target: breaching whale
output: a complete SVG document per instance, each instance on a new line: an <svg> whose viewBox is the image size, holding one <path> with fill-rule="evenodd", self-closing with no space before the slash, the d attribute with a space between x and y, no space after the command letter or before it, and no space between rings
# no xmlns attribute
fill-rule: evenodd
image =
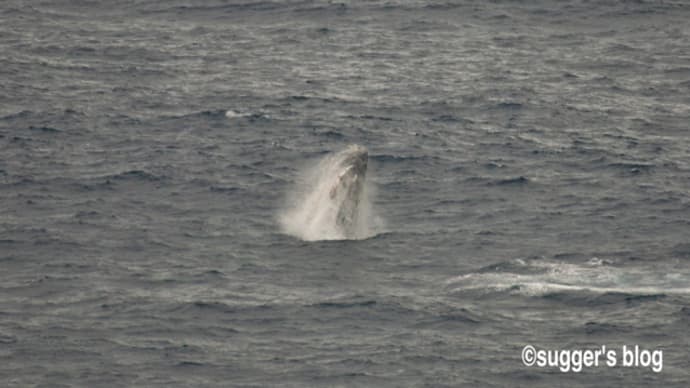
<svg viewBox="0 0 690 388"><path fill-rule="evenodd" d="M292 196L288 200L292 205L279 216L283 231L307 241L322 240L362 239L374 235L376 226L369 199L370 185L367 181L368 152L365 147L358 145L351 145L340 151L327 155L316 165L304 171Z"/></svg>
<svg viewBox="0 0 690 388"><path fill-rule="evenodd" d="M329 192L329 196L337 210L335 221L336 226L346 238L356 238L360 212L359 206L362 200L368 161L368 152L366 148L358 145L352 145L347 148L335 156L334 160L340 164L336 167L337 175Z"/></svg>

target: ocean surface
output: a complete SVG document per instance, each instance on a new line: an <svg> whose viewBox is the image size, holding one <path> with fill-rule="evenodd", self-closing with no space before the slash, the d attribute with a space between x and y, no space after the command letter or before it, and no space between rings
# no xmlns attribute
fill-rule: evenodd
<svg viewBox="0 0 690 388"><path fill-rule="evenodd" d="M0 381L1 387L613 387L690 386L690 2L684 0L388 1L3 0L0 4ZM302 171L353 143L369 149L368 183L375 190L370 203L382 223L372 237L354 240L305 241L285 233L278 220ZM566 350L632 347L663 351L663 369L601 365L576 372L524 364L520 355L527 344L539 349Z"/></svg>

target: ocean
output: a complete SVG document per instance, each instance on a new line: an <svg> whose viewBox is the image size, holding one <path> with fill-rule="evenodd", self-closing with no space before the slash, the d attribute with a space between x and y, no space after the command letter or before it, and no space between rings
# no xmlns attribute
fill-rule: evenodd
<svg viewBox="0 0 690 388"><path fill-rule="evenodd" d="M690 383L690 3L684 0L516 1L136 0L3 0L0 11L0 387L688 387ZM297 194L323 162L353 143L368 149L367 204L372 209L368 233L346 236L296 233L302 219L288 216L295 201L308 210L312 202Z"/></svg>

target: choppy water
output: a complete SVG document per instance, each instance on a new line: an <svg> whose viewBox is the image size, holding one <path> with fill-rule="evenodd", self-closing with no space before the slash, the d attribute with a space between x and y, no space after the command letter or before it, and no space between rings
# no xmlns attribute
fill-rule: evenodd
<svg viewBox="0 0 690 388"><path fill-rule="evenodd" d="M690 5L685 1L458 1L334 1L5 1L0 4L0 375L2 386L254 386L629 386L688 386L690 333ZM386 232L365 240L308 243L282 233L277 220L287 192L306 165L352 142L367 146L377 191L373 204L386 222ZM553 350L631 345L664 350L663 372L654 374L649 368L597 367L575 374L524 366L519 355L526 344Z"/></svg>

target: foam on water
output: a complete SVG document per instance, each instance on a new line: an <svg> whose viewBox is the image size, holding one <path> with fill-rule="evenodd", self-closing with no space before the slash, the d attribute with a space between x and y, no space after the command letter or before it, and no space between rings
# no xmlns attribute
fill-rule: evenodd
<svg viewBox="0 0 690 388"><path fill-rule="evenodd" d="M468 290L505 291L532 296L538 296L556 292L563 292L621 293L645 295L654 294L690 294L688 283L690 279L690 273L686 273L670 270L665 273L648 271L638 268L629 268L614 266L593 257L588 263L574 264L557 261L528 260L516 259L507 264L504 269L500 264L493 269L489 268L480 271L462 275L449 279L446 283L453 292Z"/></svg>
<svg viewBox="0 0 690 388"><path fill-rule="evenodd" d="M278 218L283 232L306 241L356 239L363 239L371 237L381 232L383 227L382 219L373 212L372 200L375 190L371 181L371 171L367 172L363 188L356 199L357 203L352 223L347 230L338 221L338 214L340 209L342 198L334 198L333 189L338 183L343 171L343 162L348 155L356 146L351 146L340 152L331 154L323 158L314 165L310 165L301 172L293 189L288 193L285 209L281 211Z"/></svg>
<svg viewBox="0 0 690 388"><path fill-rule="evenodd" d="M231 110L227 110L225 113L226 118L231 119L245 117L250 115L249 113L237 112L239 111Z"/></svg>

